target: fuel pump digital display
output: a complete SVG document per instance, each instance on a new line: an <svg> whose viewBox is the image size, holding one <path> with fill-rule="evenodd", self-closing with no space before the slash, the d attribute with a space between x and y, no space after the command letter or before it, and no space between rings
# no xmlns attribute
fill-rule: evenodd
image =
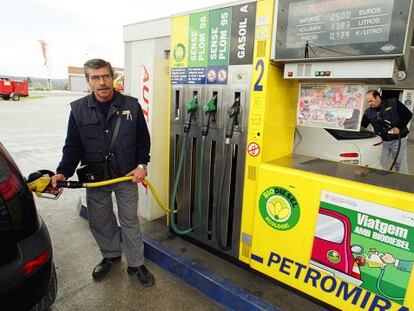
<svg viewBox="0 0 414 311"><path fill-rule="evenodd" d="M396 1L392 0L363 0L359 1L351 0L280 0L277 10L276 38L273 53L273 59L287 61L308 58L314 59L337 58L344 59L357 57L402 55L405 48L411 1L407 0Z"/></svg>

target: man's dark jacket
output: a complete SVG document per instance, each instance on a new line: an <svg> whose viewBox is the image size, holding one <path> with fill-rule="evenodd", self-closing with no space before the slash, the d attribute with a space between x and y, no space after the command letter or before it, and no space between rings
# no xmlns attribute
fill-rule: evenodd
<svg viewBox="0 0 414 311"><path fill-rule="evenodd" d="M371 122L375 133L380 136L384 141L388 141L398 139L398 135L387 133L391 128L396 127L400 129L400 137L402 138L407 136L409 132L407 126L412 116L412 114L408 108L399 101L395 99L385 99L387 100L382 100L379 106L375 108L369 107L365 112L362 119L361 125L366 128Z"/></svg>
<svg viewBox="0 0 414 311"><path fill-rule="evenodd" d="M140 105L137 99L114 91L114 96L111 101L109 111L106 117L101 108L97 105L104 104L96 102L93 93L71 103L71 114L69 120L67 135L64 147L62 160L57 169L57 173L61 173L67 178L73 175L78 164L105 163L105 158L110 152L114 154L109 162L113 177L123 176L132 170L136 168L138 164L146 164L149 162L150 138L145 119ZM111 140L118 115L121 121L119 130L113 150L109 150Z"/></svg>

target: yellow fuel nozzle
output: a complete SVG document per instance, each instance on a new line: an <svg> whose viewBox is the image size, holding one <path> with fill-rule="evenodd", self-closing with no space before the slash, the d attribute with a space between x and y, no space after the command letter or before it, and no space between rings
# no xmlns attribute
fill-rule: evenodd
<svg viewBox="0 0 414 311"><path fill-rule="evenodd" d="M58 199L61 194L63 190L62 188L56 188L50 191L51 192L46 192L46 188L50 187L51 177L49 176L40 175L39 177L27 183L29 189L35 193L37 197L40 197L50 199Z"/></svg>
<svg viewBox="0 0 414 311"><path fill-rule="evenodd" d="M61 187L53 188L51 186L51 178L54 174L54 172L47 170L39 170L30 174L27 180L27 184L29 189L35 193L37 197L40 197L50 199L58 199L64 189L60 188Z"/></svg>

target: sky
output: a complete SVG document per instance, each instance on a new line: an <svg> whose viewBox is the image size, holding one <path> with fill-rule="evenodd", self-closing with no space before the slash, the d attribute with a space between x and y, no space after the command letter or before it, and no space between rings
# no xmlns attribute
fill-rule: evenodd
<svg viewBox="0 0 414 311"><path fill-rule="evenodd" d="M22 0L20 1L7 1L7 6L3 6L0 21L0 76L13 76L67 79L67 66L82 67L85 61L92 58L102 58L108 60L115 67L124 67L124 57L123 26L134 23L172 15L221 4L234 3L234 0L190 0L182 1L160 0L143 1L135 0L72 0L68 1L56 0ZM47 46L49 65L45 67L40 40L46 41Z"/></svg>

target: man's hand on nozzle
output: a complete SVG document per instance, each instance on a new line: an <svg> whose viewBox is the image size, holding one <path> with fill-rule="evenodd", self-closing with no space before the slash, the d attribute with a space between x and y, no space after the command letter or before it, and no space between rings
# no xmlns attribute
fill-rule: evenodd
<svg viewBox="0 0 414 311"><path fill-rule="evenodd" d="M51 177L51 184L53 188L56 188L58 180L59 181L65 181L66 179L66 177L62 174L55 174L55 175Z"/></svg>

